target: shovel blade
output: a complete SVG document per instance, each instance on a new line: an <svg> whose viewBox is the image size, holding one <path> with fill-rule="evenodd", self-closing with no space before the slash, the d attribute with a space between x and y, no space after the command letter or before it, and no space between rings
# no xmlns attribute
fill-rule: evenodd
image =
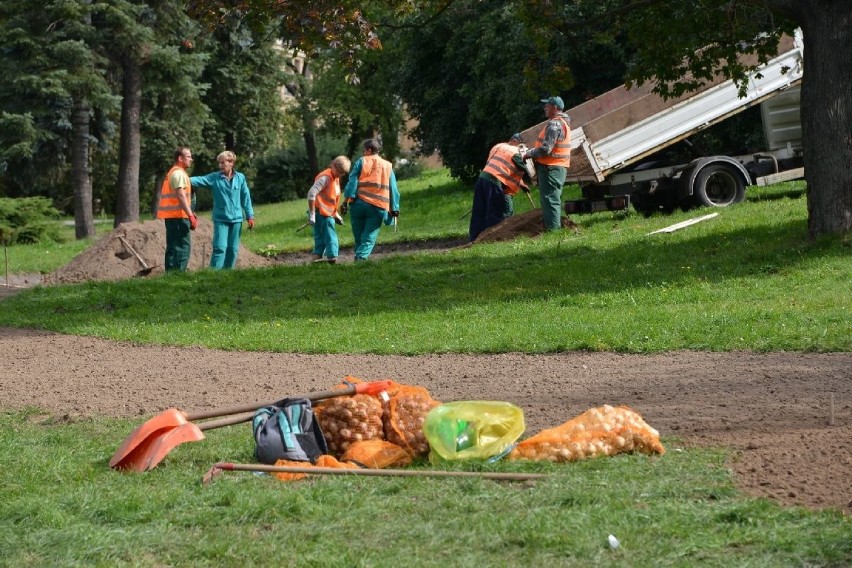
<svg viewBox="0 0 852 568"><path fill-rule="evenodd" d="M131 462L141 453L162 435L175 428L187 423L185 415L175 408L170 408L140 425L128 436L112 457L108 465L113 468L128 469Z"/></svg>
<svg viewBox="0 0 852 568"><path fill-rule="evenodd" d="M191 422L186 423L174 428L160 436L156 440L150 447L146 449L146 453L143 462L144 467L139 471L146 471L154 468L176 447L181 444L188 442L202 441L205 437L200 428Z"/></svg>

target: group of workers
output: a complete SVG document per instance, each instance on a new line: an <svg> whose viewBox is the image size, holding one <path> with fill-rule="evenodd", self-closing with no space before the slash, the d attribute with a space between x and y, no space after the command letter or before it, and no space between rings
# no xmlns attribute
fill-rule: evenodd
<svg viewBox="0 0 852 568"><path fill-rule="evenodd" d="M336 225L344 225L343 215L349 214L354 240L354 258L355 262L367 260L372 252L382 225L395 225L399 215L399 192L391 163L380 156L381 146L375 138L363 142L363 156L353 163L345 156L338 156L316 176L308 194L308 222L313 229L312 261L335 263L340 252ZM570 162L570 118L564 112L564 102L559 96L552 96L541 101L548 119L531 149L523 145L520 134L514 134L508 142L495 145L491 150L486 164L475 184L469 232L469 241L474 241L481 232L513 214L513 196L520 191L529 192L528 182L535 178L539 188L544 230L561 229L561 194ZM186 271L191 251L191 232L197 228L198 220L192 208L192 188L210 189L213 199L212 221L214 226L210 267L215 269L232 268L236 265L243 222L247 222L249 229L254 228L254 216L249 188L244 175L233 168L237 157L229 150L217 155L219 171L200 176L190 176L187 172L193 161L191 149L182 146L175 151L174 163L163 181L156 217L164 220L166 231L165 271ZM342 193L339 179L347 174L349 179Z"/></svg>
<svg viewBox="0 0 852 568"><path fill-rule="evenodd" d="M354 261L366 261L372 252L382 225L394 225L399 215L399 192L391 163L380 156L381 144L373 138L363 142L363 156L352 165L346 156L339 156L332 160L328 167L317 175L308 193L308 223L313 226L314 245L312 255L313 261L335 263L339 252L339 247L335 224L344 224L341 215L349 213L355 244ZM247 221L249 229L253 229L255 223L249 188L244 175L233 168L237 157L230 151L223 151L217 158L220 171L201 176L190 176L187 172L193 161L191 149L181 146L175 151L174 162L162 184L156 218L165 220L166 242L164 267L166 271L186 271L191 253L191 232L197 228L198 220L192 208L192 193L194 188L211 189L213 200L212 220L214 227L210 265L212 269L233 268L237 260L243 222ZM341 195L339 179L348 173L350 179Z"/></svg>
<svg viewBox="0 0 852 568"><path fill-rule="evenodd" d="M485 166L475 184L469 231L469 241L473 241L486 229L499 223L514 214L513 198L520 190L529 193L528 183L535 177L539 189L544 229L549 231L561 228L561 195L570 162L570 117L564 113L564 102L558 95L541 100L548 120L539 133L533 147L528 150L522 143L521 134L514 134L508 142L496 144L491 150Z"/></svg>

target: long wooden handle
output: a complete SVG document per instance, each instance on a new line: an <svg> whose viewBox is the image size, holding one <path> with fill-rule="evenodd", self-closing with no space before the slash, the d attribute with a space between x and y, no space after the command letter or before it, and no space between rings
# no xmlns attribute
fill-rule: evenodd
<svg viewBox="0 0 852 568"><path fill-rule="evenodd" d="M266 402L258 402L226 408L195 412L186 414L186 420L192 421L244 413L275 404L281 400L281 397L275 400ZM306 398L312 401L322 400L335 397L355 394L356 391L354 386L350 386L342 389L335 389L311 393L288 396L285 398ZM234 424L238 422L232 422L229 424Z"/></svg>
<svg viewBox="0 0 852 568"><path fill-rule="evenodd" d="M147 270L150 268L144 260L139 254L129 243L122 235L118 235L118 237L124 245L137 259L143 267L143 269Z"/></svg>
<svg viewBox="0 0 852 568"><path fill-rule="evenodd" d="M227 462L221 462L214 465L210 470L241 471L253 471L273 473L295 473L333 475L390 476L399 477L462 477L509 481L522 481L547 478L547 474L515 473L443 471L439 470L411 470L359 469L316 467L282 466L255 464L243 464Z"/></svg>
<svg viewBox="0 0 852 568"><path fill-rule="evenodd" d="M340 388L301 394L290 395L286 397L292 399L303 398L313 401L317 401L337 397L358 394L378 395L380 392L389 390L392 386L392 381L382 380L357 383ZM256 411L257 409L272 405L280 401L280 398L275 400L266 402L257 402L233 407L188 413L184 413L186 420L192 421L226 416ZM215 422L225 426L245 421L247 420L235 418ZM211 429L218 426L210 426L202 429Z"/></svg>

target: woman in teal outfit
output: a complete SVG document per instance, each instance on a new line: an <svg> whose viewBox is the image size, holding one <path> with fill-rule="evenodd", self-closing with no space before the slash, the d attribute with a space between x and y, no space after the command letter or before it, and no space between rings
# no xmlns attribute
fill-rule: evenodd
<svg viewBox="0 0 852 568"><path fill-rule="evenodd" d="M213 202L212 219L214 226L210 267L215 269L234 268L237 259L243 220L247 220L249 229L254 228L254 217L249 188L244 174L234 170L236 155L230 151L224 151L217 156L220 171L201 176L194 176L189 180L193 188L206 188L212 190Z"/></svg>

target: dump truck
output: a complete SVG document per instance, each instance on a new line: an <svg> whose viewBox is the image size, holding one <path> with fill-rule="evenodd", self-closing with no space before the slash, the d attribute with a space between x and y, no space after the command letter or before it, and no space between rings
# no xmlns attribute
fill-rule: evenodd
<svg viewBox="0 0 852 568"><path fill-rule="evenodd" d="M750 74L744 97L733 81L718 77L698 90L668 100L652 92L653 84L649 82L632 88L620 87L564 111L571 119L571 162L566 182L580 185L582 199L567 201L563 205L567 214L627 209L632 205L639 212L672 211L679 206L684 209L697 205L723 207L742 201L748 185L764 185L803 177L799 90L803 74L803 44L800 30L793 36L783 36L775 57ZM658 152L754 105L760 105L767 147L763 150L743 156L717 155L699 157L683 164L666 164L653 159ZM545 122L521 132L522 141L532 147Z"/></svg>

